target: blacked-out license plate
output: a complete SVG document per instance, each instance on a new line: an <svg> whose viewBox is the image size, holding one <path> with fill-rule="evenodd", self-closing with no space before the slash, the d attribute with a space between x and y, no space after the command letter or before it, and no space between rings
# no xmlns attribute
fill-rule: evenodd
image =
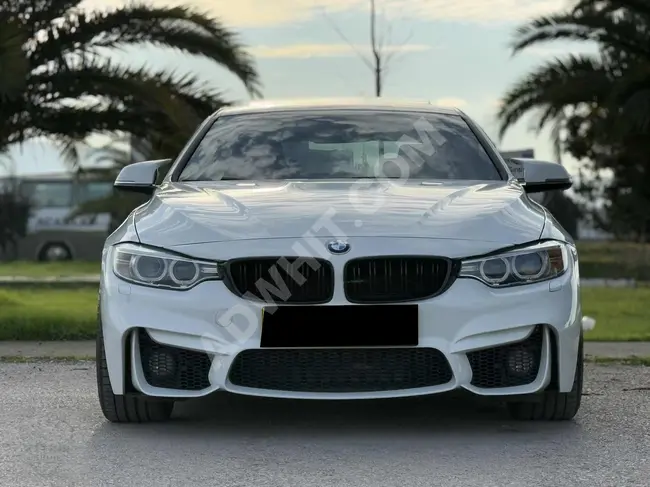
<svg viewBox="0 0 650 487"><path fill-rule="evenodd" d="M393 346L417 346L419 342L418 304L401 304L399 305L349 305L331 306L313 305L307 306L291 305L265 309L263 313L261 346L270 348L287 347L370 347Z"/></svg>

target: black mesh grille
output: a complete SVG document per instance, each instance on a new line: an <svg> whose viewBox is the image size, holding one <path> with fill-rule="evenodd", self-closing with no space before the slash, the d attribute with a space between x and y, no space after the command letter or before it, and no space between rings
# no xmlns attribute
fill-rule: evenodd
<svg viewBox="0 0 650 487"><path fill-rule="evenodd" d="M356 259L348 262L345 268L345 293L348 300L352 302L394 302L428 298L441 293L449 283L452 263L448 259L432 257L412 257L389 257Z"/></svg>
<svg viewBox="0 0 650 487"><path fill-rule="evenodd" d="M473 373L471 384L481 388L496 388L520 386L532 383L537 377L540 363L543 339L543 326L537 326L531 335L525 340L520 342L473 352L467 354Z"/></svg>
<svg viewBox="0 0 650 487"><path fill-rule="evenodd" d="M208 377L211 361L206 353L188 350L159 344L153 341L144 329L139 329L139 344L143 370L147 383L154 387L168 388L182 390L200 390L211 386Z"/></svg>
<svg viewBox="0 0 650 487"><path fill-rule="evenodd" d="M252 349L241 352L235 359L229 372L230 383L237 386L284 391L326 393L367 392L398 390L427 387L445 384L452 380L452 372L450 366L442 353L436 349L424 348L367 348L365 349L278 349L274 350Z"/></svg>
<svg viewBox="0 0 650 487"><path fill-rule="evenodd" d="M287 257L285 258L263 258L242 260L230 262L228 266L229 279L233 289L236 293L250 299L279 303L325 303L332 299L334 285L333 268L329 262L321 259Z"/></svg>

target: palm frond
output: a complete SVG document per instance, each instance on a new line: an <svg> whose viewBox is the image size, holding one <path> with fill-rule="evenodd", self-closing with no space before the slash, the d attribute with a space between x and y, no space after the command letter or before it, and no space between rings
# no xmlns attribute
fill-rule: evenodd
<svg viewBox="0 0 650 487"><path fill-rule="evenodd" d="M63 162L71 167L75 167L79 165L81 159L79 151L78 139L68 137L61 134L50 139L58 151Z"/></svg>
<svg viewBox="0 0 650 487"><path fill-rule="evenodd" d="M57 20L61 18L67 13L74 12L82 0L0 0L0 13L4 16L18 21L24 25L30 27L29 31L32 36L39 31L46 35L49 27Z"/></svg>
<svg viewBox="0 0 650 487"><path fill-rule="evenodd" d="M142 119L138 114L130 113L126 110L112 106L104 107L91 106L83 107L56 107L44 105L38 113L32 115L29 121L29 126L25 134L25 139L40 137L68 138L75 140L83 140L92 132L105 133L119 132L123 127L136 127L139 120L142 125Z"/></svg>
<svg viewBox="0 0 650 487"><path fill-rule="evenodd" d="M13 174L12 167L14 166L15 162L7 147L1 148L0 146L0 168L5 168L9 174Z"/></svg>
<svg viewBox="0 0 650 487"><path fill-rule="evenodd" d="M27 39L26 31L16 22L0 18L0 103L4 103L21 95L25 87L27 76L29 72L29 61L23 47Z"/></svg>
<svg viewBox="0 0 650 487"><path fill-rule="evenodd" d="M121 101L126 98L141 98L143 102L150 101L157 103L160 92L173 97L183 99L203 107L203 113L210 113L226 104L218 92L194 75L165 71L153 71L143 67L136 69L119 65L113 62L103 62L99 59L94 58L68 71L49 71L33 75L31 79L34 96L50 103L67 99L80 99L86 97L93 97Z"/></svg>
<svg viewBox="0 0 650 487"><path fill-rule="evenodd" d="M613 46L617 48L636 55L643 56L648 56L647 38L639 29L638 23L632 18L621 18L610 15L592 12L566 12L566 13L535 18L517 29L511 45L514 55L532 46L544 43L561 40L594 42L601 45Z"/></svg>
<svg viewBox="0 0 650 487"><path fill-rule="evenodd" d="M116 136L104 144L92 148L87 155L87 159L92 166L85 166L79 169L85 173L97 175L107 173L113 175L117 167L119 169L131 163L132 161L132 150L131 145L128 140L124 140L122 137ZM101 168L96 166L102 165Z"/></svg>
<svg viewBox="0 0 650 487"><path fill-rule="evenodd" d="M552 149L554 158L562 165L563 140L562 136L565 129L566 121L568 117L563 109L562 113L555 114L552 119L551 136Z"/></svg>
<svg viewBox="0 0 650 487"><path fill-rule="evenodd" d="M237 36L216 19L188 7L155 7L141 3L135 3L109 11L85 13L77 13L67 16L64 22L56 27L56 34L35 48L34 55L41 63L60 59L61 53L86 52L95 51L99 48L113 48L129 45L151 44L206 58L224 67L238 77L244 84L251 95L259 97L261 85L255 66L254 60L239 41Z"/></svg>
<svg viewBox="0 0 650 487"><path fill-rule="evenodd" d="M128 134L149 155L171 156L180 149L199 123L218 108L228 104L210 81L191 74L156 70L144 65L141 69L127 68L106 60L106 50L148 44L169 48L208 59L224 67L240 78L252 95L258 95L261 85L252 59L237 36L216 19L195 9L183 7L156 7L139 2L108 11L84 11L79 6L82 0L0 0L0 151L34 137L51 137L69 166L78 167L80 162L75 142L95 132L113 135Z"/></svg>
<svg viewBox="0 0 650 487"><path fill-rule="evenodd" d="M626 133L640 133L647 134L650 129L650 65L643 63L637 63L626 70L625 76L620 78L614 87L612 94L612 102L620 111L620 116L617 125L619 129L618 133L622 136Z"/></svg>
<svg viewBox="0 0 650 487"><path fill-rule="evenodd" d="M53 73L47 72L32 76L34 97L42 99L27 114L25 125L29 127L26 136L49 134L59 139L81 140L94 131L109 133L129 133L137 139L144 140L151 144L157 142L168 150L179 150L204 118L226 103L215 92L208 89L194 76L183 76L163 71L151 73L144 69L135 69L108 63L82 65L73 71ZM73 102L82 97L93 97L94 103L81 104Z"/></svg>
<svg viewBox="0 0 650 487"><path fill-rule="evenodd" d="M627 14L631 13L636 16L645 17L645 19L650 19L650 4L645 0L579 0L574 7L574 11L578 12L585 11L589 11L607 14L612 14L618 12L622 12Z"/></svg>
<svg viewBox="0 0 650 487"><path fill-rule="evenodd" d="M518 122L527 113L536 109L545 110L538 123L540 129L549 121L562 115L564 107L596 102L605 99L611 87L611 77L607 68L601 64L597 58L585 55L576 55L561 59L557 59L545 64L522 79L509 90L503 98L501 107L497 115L499 122L499 138L503 137L508 129ZM584 89L589 85L589 90Z"/></svg>

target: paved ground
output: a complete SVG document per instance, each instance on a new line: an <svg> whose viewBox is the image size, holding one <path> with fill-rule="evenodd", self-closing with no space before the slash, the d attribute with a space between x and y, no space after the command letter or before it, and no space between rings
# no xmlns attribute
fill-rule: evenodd
<svg viewBox="0 0 650 487"><path fill-rule="evenodd" d="M53 358L62 357L94 357L96 353L94 341L56 341L48 342L14 341L0 341L0 357L49 357Z"/></svg>
<svg viewBox="0 0 650 487"><path fill-rule="evenodd" d="M585 354L592 356L614 358L624 358L633 356L642 357L650 357L650 342L585 342Z"/></svg>
<svg viewBox="0 0 650 487"><path fill-rule="evenodd" d="M69 357L73 356L80 357L95 357L95 341L49 342L8 342L0 341L0 357ZM643 357L650 357L650 342L587 342L585 346L587 355L602 357L619 358L624 358L632 356Z"/></svg>
<svg viewBox="0 0 650 487"><path fill-rule="evenodd" d="M89 487L108 485L143 487L152 486L297 486L364 486L373 487L396 486L500 486L647 486L650 470L650 392L641 388L650 386L650 368L587 366L585 403L575 421L566 423L518 423L508 420L501 409L487 408L476 403L441 397L375 402L306 402L266 400L218 394L177 407L175 422L155 425L115 425L105 422L97 405L93 364L35 363L27 364L0 363L0 486L42 486Z"/></svg>

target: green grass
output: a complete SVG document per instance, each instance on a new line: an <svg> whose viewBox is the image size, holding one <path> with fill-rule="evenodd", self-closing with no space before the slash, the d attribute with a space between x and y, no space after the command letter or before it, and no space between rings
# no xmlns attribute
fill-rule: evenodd
<svg viewBox="0 0 650 487"><path fill-rule="evenodd" d="M54 262L48 263L16 261L10 262L0 262L0 276L48 277L60 277L79 276L99 274L100 270L100 261L86 261Z"/></svg>
<svg viewBox="0 0 650 487"><path fill-rule="evenodd" d="M0 340L74 340L93 339L95 335L96 321L97 291L93 289L73 289L67 290L45 289L34 289L6 290L0 289ZM650 341L650 288L627 289L623 288L582 288L583 313L596 319L597 323L594 330L586 333L585 338L590 341Z"/></svg>
<svg viewBox="0 0 650 487"><path fill-rule="evenodd" d="M22 290L8 290L0 289L0 340L78 340L94 338L96 325L97 290L93 289L65 290L45 289Z"/></svg>
<svg viewBox="0 0 650 487"><path fill-rule="evenodd" d="M650 287L636 288L582 288L582 298L583 314L596 318L596 326L594 330L585 333L585 339L593 341L650 341Z"/></svg>

